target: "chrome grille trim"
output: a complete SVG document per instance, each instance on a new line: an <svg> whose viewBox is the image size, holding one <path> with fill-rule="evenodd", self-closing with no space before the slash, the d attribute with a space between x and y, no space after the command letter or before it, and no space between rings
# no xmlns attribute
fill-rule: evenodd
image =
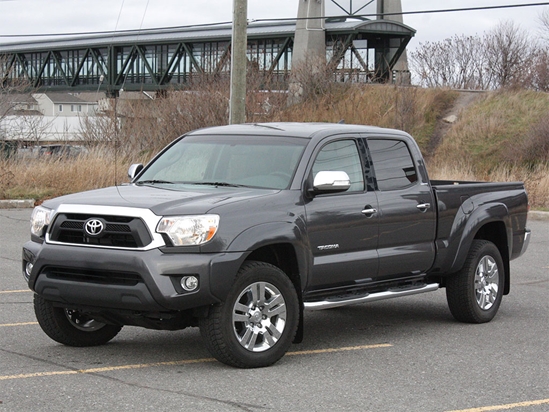
<svg viewBox="0 0 549 412"><path fill-rule="evenodd" d="M70 246L75 246L88 248L105 249L144 251L166 246L162 236L155 231L155 230L162 216L158 216L148 209L127 207L87 205L67 204L63 204L53 211L52 222L54 221L58 214L62 213L67 214L73 213L78 214L91 214L99 216L106 215L126 217L139 218L144 222L148 229L152 238L152 242L145 246L133 248L87 244L66 243L51 240L50 235L51 226L46 233L45 240L47 244L52 244Z"/></svg>

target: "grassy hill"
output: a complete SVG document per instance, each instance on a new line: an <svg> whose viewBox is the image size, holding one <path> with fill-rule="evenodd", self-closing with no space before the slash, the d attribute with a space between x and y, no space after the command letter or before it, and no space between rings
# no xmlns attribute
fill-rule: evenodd
<svg viewBox="0 0 549 412"><path fill-rule="evenodd" d="M461 92L437 89L405 88L375 85L335 85L319 94L312 94L302 103L288 108L282 99L273 97L268 112L249 109L248 121L315 121L366 124L405 130L415 137L423 152L432 178L443 179L497 181L525 181L532 207L549 211L549 93L515 90L480 93L472 99L463 100ZM124 155L99 147L80 160L25 160L9 159L0 161L0 198L31 198L41 199L77 191L105 186L127 181L126 173L129 163L147 162L157 149L125 151ZM155 124L161 124L161 118L170 119L165 123L181 134L192 128L221 124L225 107L219 107L226 99L216 100L210 109L199 104L189 106L187 94L186 110L181 110L182 103L174 93L166 99L159 99L156 107L147 107L147 113L154 113ZM125 123L120 131L119 143L127 147L144 147L130 140L150 129L151 119L147 119L148 128L139 122L140 116L136 115L133 121ZM200 123L189 126L188 118L199 118L192 113L193 107L200 109ZM457 119L451 124L442 120L453 113ZM173 132L163 132L168 141L176 137ZM203 114L210 112L217 114L215 118ZM254 101L248 105L255 107L258 103Z"/></svg>

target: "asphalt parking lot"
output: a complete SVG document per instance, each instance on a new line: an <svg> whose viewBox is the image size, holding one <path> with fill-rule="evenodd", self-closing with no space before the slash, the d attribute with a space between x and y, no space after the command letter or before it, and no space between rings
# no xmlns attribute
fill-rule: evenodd
<svg viewBox="0 0 549 412"><path fill-rule="evenodd" d="M447 307L444 290L395 300L306 313L304 343L292 346L286 357L272 367L253 370L233 369L213 360L203 345L197 328L171 332L125 327L115 339L105 346L89 348L65 347L49 339L36 323L32 306L32 293L28 290L20 272L21 245L29 238L28 220L32 209L7 209L0 212L0 411L175 411L438 411L474 412L508 410L519 412L549 412L549 221L529 221L533 234L528 253L512 263L511 295L505 296L497 317L486 325L468 325L454 321Z"/></svg>

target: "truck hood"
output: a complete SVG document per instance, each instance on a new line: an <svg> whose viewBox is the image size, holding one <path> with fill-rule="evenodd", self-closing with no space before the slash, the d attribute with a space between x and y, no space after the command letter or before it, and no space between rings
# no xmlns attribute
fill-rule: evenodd
<svg viewBox="0 0 549 412"><path fill-rule="evenodd" d="M45 201L43 206L54 209L61 205L82 205L145 208L149 209L158 216L167 215L207 213L214 208L236 202L245 201L278 193L280 190L274 190L250 188L239 188L203 186L186 190L189 186L182 187L148 186L139 186L131 184L77 193Z"/></svg>

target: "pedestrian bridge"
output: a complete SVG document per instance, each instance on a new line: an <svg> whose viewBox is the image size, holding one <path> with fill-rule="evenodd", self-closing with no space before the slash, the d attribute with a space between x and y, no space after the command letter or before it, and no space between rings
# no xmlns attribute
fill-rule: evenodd
<svg viewBox="0 0 549 412"><path fill-rule="evenodd" d="M159 91L171 88L181 88L203 74L222 75L230 73L231 24L130 31L97 35L63 37L58 39L0 45L0 71L3 83L15 83L22 79L28 80L35 89L56 91L104 91L110 96L117 96L120 90L137 91ZM415 30L401 23L387 20L375 20L327 19L325 25L326 55L329 66L338 81L364 82L391 81L393 74L393 67L411 39L415 34ZM248 70L253 70L284 88L292 68L291 60L296 20L287 20L274 23L252 23L248 25L248 44L247 48Z"/></svg>

